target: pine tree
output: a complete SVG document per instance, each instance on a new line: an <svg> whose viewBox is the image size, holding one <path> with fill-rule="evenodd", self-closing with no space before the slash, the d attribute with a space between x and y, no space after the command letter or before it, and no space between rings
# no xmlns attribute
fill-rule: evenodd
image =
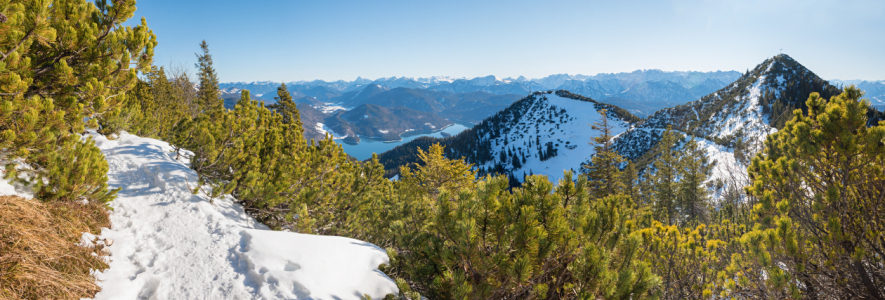
<svg viewBox="0 0 885 300"><path fill-rule="evenodd" d="M476 172L471 170L472 165L467 164L462 160L450 160L445 158L444 153L444 148L437 143L431 146L426 152L419 148L419 157L424 164L418 165L415 170L410 169L406 167L401 167L399 183L411 185L429 195L435 195L441 192L442 189L453 191L474 186Z"/></svg>
<svg viewBox="0 0 885 300"><path fill-rule="evenodd" d="M656 219L668 225L675 225L679 219L679 215L677 209L677 200L679 189L678 181L680 160L678 154L674 148L677 144L677 134L668 126L656 148L658 155L653 164L654 172L651 178L654 197L654 203L653 205Z"/></svg>
<svg viewBox="0 0 885 300"><path fill-rule="evenodd" d="M591 163L583 167L593 188L593 194L599 198L624 192L624 186L621 177L620 165L624 160L620 155L615 152L612 146L612 126L608 123L607 111L603 109L599 111L601 119L593 123L592 128L600 133L591 142L594 146L595 154L591 159Z"/></svg>
<svg viewBox="0 0 885 300"><path fill-rule="evenodd" d="M384 216L371 227L379 233L369 235L369 240L387 248L392 270L396 270L401 291L412 293L417 290L425 297L437 299L590 299L594 298L617 299L641 298L659 283L659 278L651 273L648 264L640 260L640 237L631 234L635 229L633 219L635 210L629 198L619 195L591 201L584 176L573 182L572 172L566 172L563 184L555 189L545 176L528 176L522 186L509 191L511 183L505 176L487 177L474 184L462 161L446 161L439 151L429 151L440 154L425 155L425 165L443 166L416 170L395 183L391 192L373 200L369 206ZM455 189L427 180L414 180L422 177L463 178L471 183Z"/></svg>
<svg viewBox="0 0 885 300"><path fill-rule="evenodd" d="M219 110L223 108L223 101L220 97L219 83L216 72L213 66L212 56L209 53L208 45L204 39L200 45L202 54L196 54L198 61L195 65L198 69L199 86L198 91L198 101L201 111L207 112Z"/></svg>
<svg viewBox="0 0 885 300"><path fill-rule="evenodd" d="M709 222L709 191L704 184L709 178L713 166L707 161L706 152L692 137L685 145L681 153L683 157L680 159L681 167L680 166L679 196L678 205L681 211L685 216L685 221L696 224L699 222L704 223Z"/></svg>
<svg viewBox="0 0 885 300"><path fill-rule="evenodd" d="M301 126L300 114L296 104L293 100L291 95L288 90L284 82L277 90L277 96L274 98L277 102L267 107L274 110L283 116L283 123L288 124L292 123L298 126Z"/></svg>
<svg viewBox="0 0 885 300"><path fill-rule="evenodd" d="M640 201L640 189L638 179L638 174L633 163L628 161L625 167L621 172L621 177L620 179L623 185L624 193L630 196L633 201L636 202Z"/></svg>

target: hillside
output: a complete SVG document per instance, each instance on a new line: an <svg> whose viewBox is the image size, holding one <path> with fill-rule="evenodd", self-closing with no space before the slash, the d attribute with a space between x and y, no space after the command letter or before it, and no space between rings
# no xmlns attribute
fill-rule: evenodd
<svg viewBox="0 0 885 300"><path fill-rule="evenodd" d="M513 94L498 95L486 92L455 93L425 89L420 89L400 87L390 89L380 85L370 85L360 90L348 92L332 99L335 104L346 107L355 107L365 104L371 104L390 108L402 106L417 111L434 113L442 117L470 122L478 122L500 110L505 108L521 97Z"/></svg>
<svg viewBox="0 0 885 300"><path fill-rule="evenodd" d="M122 133L117 140L109 140L99 134L92 135L110 165L108 175L111 188L123 188L111 205L112 229L104 229L99 237L84 235L84 240L110 240L110 268L97 274L102 290L94 299L358 299L365 293L376 299L397 291L393 281L376 268L388 261L385 251L369 243L342 237L311 235L269 230L244 212L241 206L228 198L215 199L213 204L205 195L191 193L189 184L197 181L197 174L188 167L187 159L177 160L168 143Z"/></svg>
<svg viewBox="0 0 885 300"><path fill-rule="evenodd" d="M806 109L805 102L811 92L818 92L823 97L828 98L839 93L839 89L820 78L787 55L783 54L766 60L734 82L723 88L698 100L682 105L661 110L648 117L642 124L617 139L615 146L619 153L631 160L639 159L661 138L657 132L671 126L675 130L708 140L725 147L731 147L739 140L749 140L762 141L766 135L782 127L794 108Z"/></svg>
<svg viewBox="0 0 885 300"><path fill-rule="evenodd" d="M327 115L310 105L305 103L297 103L297 107L299 111L301 121L303 125L305 139L309 140L311 139L318 141L324 138L326 132L322 125ZM318 123L320 127L317 127Z"/></svg>
<svg viewBox="0 0 885 300"><path fill-rule="evenodd" d="M404 107L388 108L372 104L365 104L348 111L339 111L323 120L325 126L332 130L336 136L349 136L368 137L388 141L398 141L401 134L412 131L436 131L454 124L453 122L442 118L432 113L418 111Z"/></svg>
<svg viewBox="0 0 885 300"><path fill-rule="evenodd" d="M434 143L439 143L446 147L446 156L450 158L463 157L477 169L480 175L496 173L510 174L520 181L524 174L543 174L555 181L562 176L563 170L570 169L577 170L594 155L593 147L587 143L598 134L588 125L604 118L598 110L609 109L607 116L615 127L614 134L623 132L640 119L623 109L564 91L555 92L537 92L518 101L509 107L484 120L472 128L452 137L440 139L430 138L421 138L397 147L378 156L391 177L400 166L417 162L416 147L427 148Z"/></svg>
<svg viewBox="0 0 885 300"><path fill-rule="evenodd" d="M637 164L640 169L647 167L657 154L654 149L668 126L685 137L676 147L681 147L686 140L693 137L707 152L707 157L716 164L712 171L711 182L720 181L727 186L728 182L741 181L738 185L747 185L746 168L752 154L760 151L766 136L782 128L794 109L808 110L805 103L810 93L816 92L826 99L841 93L840 89L819 77L786 54L781 54L764 61L727 86L696 101L658 111L636 126L615 139L614 148L621 155ZM870 124L874 124L883 119L883 113L871 108L867 116Z"/></svg>

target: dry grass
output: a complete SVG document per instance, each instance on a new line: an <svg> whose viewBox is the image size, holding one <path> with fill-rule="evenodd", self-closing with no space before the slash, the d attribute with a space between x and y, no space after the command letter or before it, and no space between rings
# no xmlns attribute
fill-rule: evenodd
<svg viewBox="0 0 885 300"><path fill-rule="evenodd" d="M17 197L0 196L0 299L76 299L93 297L100 289L95 283L95 279L90 270L105 270L108 266L104 261L92 253L100 253L99 249L82 247L77 245L83 232L98 234L101 227L109 227L110 223L106 209L100 205L83 205L75 203L42 203L36 200L29 200Z"/></svg>

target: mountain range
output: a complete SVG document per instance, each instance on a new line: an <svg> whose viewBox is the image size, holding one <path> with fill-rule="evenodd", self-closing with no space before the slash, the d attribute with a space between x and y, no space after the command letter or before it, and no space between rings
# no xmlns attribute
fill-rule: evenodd
<svg viewBox="0 0 885 300"><path fill-rule="evenodd" d="M544 174L553 179L562 178L562 169L579 171L594 153L588 142L600 134L587 125L604 118L600 111L603 107L609 111L605 116L613 126L615 151L637 164L640 169L646 169L656 154L654 150L663 132L669 128L687 139L692 138L702 146L711 160L716 162L712 175L713 180L724 180L736 171L743 172L739 164L748 149L760 146L767 135L782 128L794 109L807 109L805 102L811 92L816 92L826 99L841 92L840 88L821 78L787 55L782 54L766 60L724 86L694 101L660 110L643 119L632 114L629 110L605 103L573 91L537 92L516 102L504 110L484 120L473 128L450 138L425 138L417 139L381 154L379 158L388 171L388 176L393 176L399 166L417 163L416 147L426 148L435 142L445 146L448 158L463 158L474 165L479 174L506 174L518 180L525 174ZM871 109L868 116L871 124L882 119L882 113Z"/></svg>
<svg viewBox="0 0 885 300"><path fill-rule="evenodd" d="M638 70L633 72L617 73L604 73L591 76L583 75L556 74L537 79L527 79L521 76L517 78L501 78L494 76L477 77L472 79L439 76L426 78L390 77L369 80L361 77L351 81L338 80L329 82L320 80L291 82L287 83L295 98L313 98L317 101L325 103L343 102L338 98L350 93L357 94L373 86L389 89L400 88L457 94L466 94L480 92L497 95L526 95L533 91L564 89L608 103L618 105L633 112L640 117L644 117L662 108L683 104L715 91L738 78L741 74L735 71L697 72L667 72L659 70ZM255 82L236 82L220 84L225 99L236 99L240 89L249 89L256 98L271 101L280 83L269 81L257 81Z"/></svg>
<svg viewBox="0 0 885 300"><path fill-rule="evenodd" d="M848 86L853 84L866 93L864 98L868 98L871 102L871 105L881 110L885 108L885 80L874 81L858 80L830 80L831 83L840 87Z"/></svg>

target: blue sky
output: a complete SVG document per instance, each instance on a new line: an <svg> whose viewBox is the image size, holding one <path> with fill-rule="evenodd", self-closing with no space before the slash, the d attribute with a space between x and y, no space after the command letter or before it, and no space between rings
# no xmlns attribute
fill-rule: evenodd
<svg viewBox="0 0 885 300"><path fill-rule="evenodd" d="M157 65L180 64L192 68L200 40L207 40L221 82L266 80L285 81L322 79L329 80L398 76L421 77L440 75L470 78L489 75L536 78L558 73L583 74L626 72L643 69L711 71L720 70L745 70L778 53L780 48L823 78L883 80L885 75L885 1L778 1L730 0L708 1L679 0L653 1L414 1L328 1L306 0L256 1L200 1L142 0L130 25L144 16L159 40L154 61Z"/></svg>

